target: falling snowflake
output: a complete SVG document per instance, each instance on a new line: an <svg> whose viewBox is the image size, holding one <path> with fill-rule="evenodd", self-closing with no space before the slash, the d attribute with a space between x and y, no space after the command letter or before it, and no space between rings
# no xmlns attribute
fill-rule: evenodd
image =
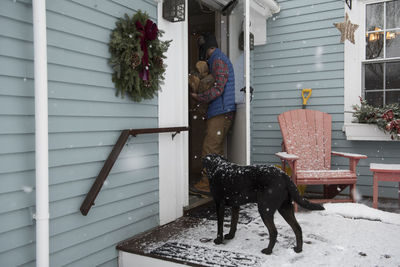
<svg viewBox="0 0 400 267"><path fill-rule="evenodd" d="M320 62L318 62L315 66L317 70L322 70L323 68L323 64Z"/></svg>
<svg viewBox="0 0 400 267"><path fill-rule="evenodd" d="M322 46L318 46L316 49L315 57L316 55L316 57L320 57L323 53L323 47Z"/></svg>
<svg viewBox="0 0 400 267"><path fill-rule="evenodd" d="M29 186L23 186L22 189L25 193L31 193L33 191L33 187Z"/></svg>

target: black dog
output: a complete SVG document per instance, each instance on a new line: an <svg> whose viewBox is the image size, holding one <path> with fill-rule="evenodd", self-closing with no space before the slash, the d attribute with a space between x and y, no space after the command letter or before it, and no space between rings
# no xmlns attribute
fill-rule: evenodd
<svg viewBox="0 0 400 267"><path fill-rule="evenodd" d="M264 223L268 229L270 238L268 247L262 250L262 253L271 254L277 238L277 230L274 223L274 214L277 210L292 228L296 237L296 246L293 250L298 253L302 251L303 240L302 239L302 230L294 215L294 207L291 200L293 200L301 206L310 210L324 210L323 206L312 203L300 196L296 186L287 174L277 167L264 165L246 166L241 166L228 162L222 157L218 155L212 154L204 156L203 165L206 170L210 183L210 189L214 199L216 206L218 222L218 228L217 237L214 241L215 244L221 244L224 239L233 239L237 228L238 218L240 206L247 203L257 203L259 212ZM224 211L225 205L232 207L232 214L230 230L228 234L223 237L223 227Z"/></svg>

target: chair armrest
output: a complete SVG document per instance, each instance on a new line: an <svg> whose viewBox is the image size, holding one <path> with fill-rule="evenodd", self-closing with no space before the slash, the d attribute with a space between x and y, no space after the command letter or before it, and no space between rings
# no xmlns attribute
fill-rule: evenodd
<svg viewBox="0 0 400 267"><path fill-rule="evenodd" d="M295 161L299 159L299 157L293 154L289 154L286 152L278 152L274 154L283 160L291 161Z"/></svg>
<svg viewBox="0 0 400 267"><path fill-rule="evenodd" d="M365 159L368 157L365 155L361 154L347 153L341 152L331 151L331 154L335 156L339 156L351 159Z"/></svg>

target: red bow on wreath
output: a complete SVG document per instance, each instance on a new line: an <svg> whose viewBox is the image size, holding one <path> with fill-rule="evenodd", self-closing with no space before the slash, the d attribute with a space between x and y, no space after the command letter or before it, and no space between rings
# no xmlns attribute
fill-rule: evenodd
<svg viewBox="0 0 400 267"><path fill-rule="evenodd" d="M142 71L140 71L139 75L142 80L149 80L149 75L148 56L147 41L151 41L156 39L157 38L158 30L157 25L150 20L148 19L145 26L142 25L139 20L135 23L137 30L142 34L140 38L140 42L141 48L143 52L142 63L143 67Z"/></svg>

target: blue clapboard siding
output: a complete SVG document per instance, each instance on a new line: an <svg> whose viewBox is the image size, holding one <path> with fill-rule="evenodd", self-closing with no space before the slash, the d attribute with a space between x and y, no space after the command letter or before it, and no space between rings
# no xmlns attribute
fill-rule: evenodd
<svg viewBox="0 0 400 267"><path fill-rule="evenodd" d="M155 1L101 0L52 0L47 2L49 124L50 206L50 256L51 266L117 266L117 252L114 246L124 239L158 225L158 135L143 135L130 139L120 155L88 216L81 216L79 207L119 136L121 130L129 128L153 128L158 126L158 108L157 99L149 100L138 103L116 97L111 77L112 71L107 62L109 57L108 48L109 37L117 19L127 13L131 15L139 9L148 13L154 21L157 17L157 5ZM32 6L30 1L6 0L0 2L0 217L0 266L35 266L35 223L31 216L35 211L35 174L33 48Z"/></svg>
<svg viewBox="0 0 400 267"><path fill-rule="evenodd" d="M313 88L312 95L308 102L307 108L324 111L332 115L333 124L332 143L333 150L366 154L370 158L360 161L358 169L359 174L358 189L364 195L372 196L372 175L369 169L370 162L385 163L400 163L400 142L383 142L347 141L342 130L344 119L344 45L340 43L340 32L333 26L333 22L340 22L344 20L344 1L311 0L307 1L299 0L278 1L282 10L267 22L267 45L256 47L254 54L254 63L253 84L255 88L254 100L252 104L252 162L257 163L280 163L274 154L281 150L281 134L276 115L288 110L301 108L301 88ZM381 183L379 195L396 198L398 194L397 183ZM333 157L332 168L348 168L348 159Z"/></svg>

